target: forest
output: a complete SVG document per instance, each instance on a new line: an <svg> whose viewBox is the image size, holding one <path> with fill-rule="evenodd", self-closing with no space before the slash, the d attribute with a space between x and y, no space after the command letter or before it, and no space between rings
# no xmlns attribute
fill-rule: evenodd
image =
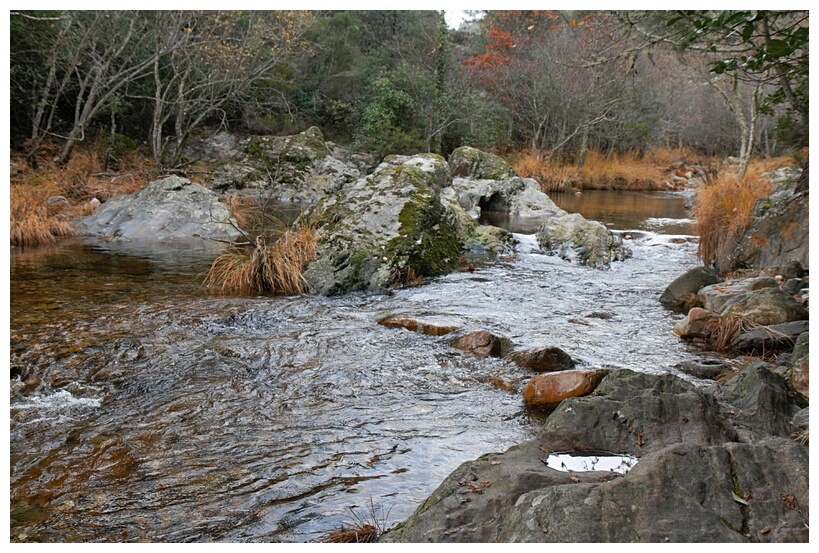
<svg viewBox="0 0 819 553"><path fill-rule="evenodd" d="M35 167L47 144L64 164L77 144L101 141L114 158L125 149L143 149L158 169L178 167L189 136L215 127L256 134L294 134L316 124L330 140L380 154L426 152L447 154L462 144L508 152L527 149L541 157L582 163L587 151L644 153L651 147L686 147L708 155L776 155L808 146L808 12L650 12L522 11L488 12L454 30L446 27L443 12L421 11L240 12L128 11L10 12L11 144Z"/></svg>

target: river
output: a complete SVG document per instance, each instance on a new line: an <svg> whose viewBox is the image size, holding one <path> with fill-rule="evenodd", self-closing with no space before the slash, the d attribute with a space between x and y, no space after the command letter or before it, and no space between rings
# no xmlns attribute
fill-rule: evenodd
<svg viewBox="0 0 819 553"><path fill-rule="evenodd" d="M578 197L554 198L562 207L600 220L622 233L634 256L602 272L538 253L530 228L520 221L499 222L519 234L519 254L477 262L476 272L457 272L390 295L355 293L337 297L225 297L207 293L201 281L217 251L211 246L170 245L141 251L100 242L73 241L11 255L10 354L10 498L12 542L218 542L315 541L340 525L372 511L388 526L405 519L458 464L533 437L544 418L521 405L522 386L533 373L498 359L475 359L451 348L446 336L438 338L376 324L390 313L455 323L467 330L484 329L510 338L518 347L557 346L572 354L581 368L602 366L654 372L674 371L675 363L712 356L680 341L670 329L680 316L662 309L657 298L670 281L698 262L684 197L673 194L623 194L589 191Z"/></svg>

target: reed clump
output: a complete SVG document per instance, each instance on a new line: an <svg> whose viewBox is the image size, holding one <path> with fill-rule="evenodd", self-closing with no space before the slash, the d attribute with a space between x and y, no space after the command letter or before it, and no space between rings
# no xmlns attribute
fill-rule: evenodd
<svg viewBox="0 0 819 553"><path fill-rule="evenodd" d="M751 166L744 177L740 177L733 173L721 173L697 189L695 206L692 213L696 220L696 233L700 236L698 248L698 256L706 266L713 264L732 249L750 224L755 202L772 192L771 182L763 177L761 168Z"/></svg>
<svg viewBox="0 0 819 553"><path fill-rule="evenodd" d="M263 235L257 237L255 247L249 252L244 248L233 247L215 259L205 279L206 286L223 293L234 293L243 295L272 293L277 294L301 294L305 292L307 285L303 275L304 268L313 257L318 243L316 231L311 226L285 230L273 245L268 246Z"/></svg>
<svg viewBox="0 0 819 553"><path fill-rule="evenodd" d="M330 531L327 535L318 541L322 543L375 543L386 530L389 511L385 512L380 506L375 506L371 498L369 505L364 512L358 512L350 507L351 519L350 523L343 523L338 529Z"/></svg>
<svg viewBox="0 0 819 553"><path fill-rule="evenodd" d="M662 163L670 154L642 155L636 151L606 154L598 150L589 150L582 166L556 158L552 159L543 153L523 150L511 155L510 163L520 176L537 180L545 192L558 192L575 189L636 190L655 190L668 188Z"/></svg>

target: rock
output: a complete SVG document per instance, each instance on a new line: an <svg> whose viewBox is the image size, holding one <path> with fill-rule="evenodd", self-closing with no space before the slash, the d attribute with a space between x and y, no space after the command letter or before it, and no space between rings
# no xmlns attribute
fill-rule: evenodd
<svg viewBox="0 0 819 553"><path fill-rule="evenodd" d="M776 325L792 321L808 319L808 311L790 295L776 288L763 288L735 296L727 301L720 312L721 316L743 317L759 325Z"/></svg>
<svg viewBox="0 0 819 553"><path fill-rule="evenodd" d="M518 241L510 231L489 225L477 225L464 242L464 250L469 253L476 254L497 254L510 253L514 252Z"/></svg>
<svg viewBox="0 0 819 553"><path fill-rule="evenodd" d="M806 273L801 263L798 260L792 259L787 261L782 269L781 274L785 279L799 279L803 277Z"/></svg>
<svg viewBox="0 0 819 553"><path fill-rule="evenodd" d="M547 195L541 191L538 183L532 179L525 179L515 176L497 180L457 177L453 178L450 195L451 199L458 202L461 207L474 219L478 219L483 211L498 212L506 213L514 217L525 218L539 217L544 218L567 213L555 205Z"/></svg>
<svg viewBox="0 0 819 553"><path fill-rule="evenodd" d="M305 213L302 220L310 221L319 230L320 242L313 260L307 266L304 275L312 292L329 295L352 290L382 291L393 285L409 282L420 277L444 274L456 269L462 246L454 221L439 200L441 188L450 182L448 168L441 157L431 154L422 154L415 156L390 156L370 175L361 179L319 202Z"/></svg>
<svg viewBox="0 0 819 553"><path fill-rule="evenodd" d="M206 136L191 136L186 145L183 154L186 158L213 162L238 159L241 155L241 150L239 146L239 140L237 136L227 132L222 131Z"/></svg>
<svg viewBox="0 0 819 553"><path fill-rule="evenodd" d="M714 395L722 385L701 389L673 375L652 375L624 370L608 374L591 396L565 399L549 417L537 438L460 465L406 521L383 535L381 542L473 542L480 543L559 542L775 542L808 541L809 451L796 441L776 435L757 435L744 443L729 420L745 423L744 416L764 405L792 413L792 405L768 401L778 384L764 374L741 385L730 385L723 396L734 403L721 403ZM553 452L585 456L606 456L607 452L631 454L639 460L626 474L593 470L560 471L546 464ZM757 417L772 416L760 409Z"/></svg>
<svg viewBox="0 0 819 553"><path fill-rule="evenodd" d="M802 289L808 288L809 284L805 281L799 278L792 278L787 280L783 286L782 291L788 294L793 295L798 294Z"/></svg>
<svg viewBox="0 0 819 553"><path fill-rule="evenodd" d="M531 379L526 386L523 393L523 401L529 406L547 409L557 407L564 399L588 395L593 391L608 372L607 370L598 370L596 371L565 371L539 375Z"/></svg>
<svg viewBox="0 0 819 553"><path fill-rule="evenodd" d="M95 197L89 201L89 205L94 206L92 207L97 207L102 204L101 203L99 199Z"/></svg>
<svg viewBox="0 0 819 553"><path fill-rule="evenodd" d="M601 482L580 481L573 485L551 485L525 494L518 498L488 541L521 543L528 542L649 542L784 542L808 540L808 531L803 522L806 515L783 508L782 489L794 491L794 499L799 502L807 500L807 449L787 440L771 438L759 444L729 444L707 447L682 444L671 446L642 460L624 477ZM753 497L745 506L732 498L747 493Z"/></svg>
<svg viewBox="0 0 819 553"><path fill-rule="evenodd" d="M791 383L794 389L804 397L809 399L809 333L806 331L797 338L791 358L791 371L792 369Z"/></svg>
<svg viewBox="0 0 819 553"><path fill-rule="evenodd" d="M421 320L403 316L388 316L378 321L378 324L390 328L404 328L411 331L418 332L428 335L435 336L442 336L455 331L459 328L454 325L447 325L437 324Z"/></svg>
<svg viewBox="0 0 819 553"><path fill-rule="evenodd" d="M798 411L794 416L792 421L797 430L800 431L809 430L809 406Z"/></svg>
<svg viewBox="0 0 819 553"><path fill-rule="evenodd" d="M85 234L118 241L152 241L195 237L234 240L241 236L237 223L227 206L219 201L215 193L183 177L172 176L149 183L145 188L131 194L117 196L101 205L95 214L84 218L79 225L81 231Z"/></svg>
<svg viewBox="0 0 819 553"><path fill-rule="evenodd" d="M738 373L728 381L713 387L713 394L721 402L728 404L731 408L723 410L731 424L739 433L741 441L755 441L769 435L789 437L792 431L790 422L795 414L801 407L790 398L786 380L771 370L773 365L758 360L748 364Z"/></svg>
<svg viewBox="0 0 819 553"><path fill-rule="evenodd" d="M479 150L468 146L462 146L453 151L449 159L450 171L453 177L465 176L475 179L502 180L511 177L516 177L517 175L513 168L500 156Z"/></svg>
<svg viewBox="0 0 819 553"><path fill-rule="evenodd" d="M796 340L801 333L808 331L809 321L805 320L800 320L781 324L757 327L743 332L734 338L731 343L731 349L745 353L761 355L792 348Z"/></svg>
<svg viewBox="0 0 819 553"><path fill-rule="evenodd" d="M696 299L699 291L706 286L717 284L720 280L716 274L711 270L704 267L696 267L691 269L673 281L665 290L660 297L659 301L664 305L673 308L678 308L685 307L690 308L698 305L691 305L692 299Z"/></svg>
<svg viewBox="0 0 819 553"><path fill-rule="evenodd" d="M778 284L775 279L768 277L757 277L714 284L703 287L697 294L702 304L702 308L717 313L721 312L727 302L737 295L750 291L759 290L763 288L777 288Z"/></svg>
<svg viewBox="0 0 819 553"><path fill-rule="evenodd" d="M702 308L695 307L691 309L686 317L676 323L673 328L674 332L683 339L693 339L710 340L715 330L720 325L720 317L713 313Z"/></svg>
<svg viewBox="0 0 819 553"><path fill-rule="evenodd" d="M725 372L730 369L729 365L723 362L708 360L701 361L688 361L674 365L681 372L695 377L699 379L708 380L712 380L716 379Z"/></svg>
<svg viewBox="0 0 819 553"><path fill-rule="evenodd" d="M598 269L609 268L611 261L627 259L631 254L630 250L624 246L620 237L611 233L604 225L595 221L588 221L579 214L574 213L561 216L556 216L549 219L539 228L536 235L538 243L547 254L553 255Z"/></svg>
<svg viewBox="0 0 819 553"><path fill-rule="evenodd" d="M538 372L551 372L568 370L574 367L575 363L571 356L561 349L556 347L540 348L514 351L506 355L506 359L523 367L530 368Z"/></svg>
<svg viewBox="0 0 819 553"><path fill-rule="evenodd" d="M497 336L485 330L480 330L460 336L451 346L455 348L480 357L502 357L511 346L511 342L507 339L503 337Z"/></svg>
<svg viewBox="0 0 819 553"><path fill-rule="evenodd" d="M757 200L751 224L733 249L716 261L718 271L724 273L747 269L765 269L773 267L783 267L788 261L796 260L804 267L809 266L809 196L807 192L794 194L790 190Z"/></svg>

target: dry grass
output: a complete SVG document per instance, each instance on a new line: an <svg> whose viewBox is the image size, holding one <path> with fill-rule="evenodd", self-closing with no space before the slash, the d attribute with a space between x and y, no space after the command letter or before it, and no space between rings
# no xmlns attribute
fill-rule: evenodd
<svg viewBox="0 0 819 553"><path fill-rule="evenodd" d="M304 268L314 255L317 245L317 236L315 230L310 227L286 230L272 246L267 246L263 236L258 236L255 248L249 253L245 250L234 248L222 254L215 259L205 279L206 287L225 293L250 294L276 293L285 294L303 294L307 286L303 276Z"/></svg>
<svg viewBox="0 0 819 553"><path fill-rule="evenodd" d="M520 176L537 180L545 192L564 191L570 189L652 190L668 189L664 172L667 161L672 155L669 151L641 157L637 152L629 152L607 156L596 150L588 151L583 167L554 160L548 161L546 156L537 156L530 150L524 150L511 155L511 164Z"/></svg>
<svg viewBox="0 0 819 553"><path fill-rule="evenodd" d="M721 174L697 189L696 204L692 213L696 220L696 232L700 237L698 251L698 256L706 266L710 265L732 249L737 241L748 227L750 223L754 204L759 199L771 193L771 183L760 175L765 171L758 166L751 166L743 179L729 172Z"/></svg>
<svg viewBox="0 0 819 553"><path fill-rule="evenodd" d="M365 514L358 513L352 508L350 508L351 516L352 521L348 524L342 524L339 528L328 533L328 535L318 541L322 543L373 543L377 541L386 529L387 519L389 515L389 510L385 513L379 507L375 507L371 499L369 505Z"/></svg>
<svg viewBox="0 0 819 553"><path fill-rule="evenodd" d="M88 202L94 197L103 202L119 194L128 193L141 189L151 180L151 169L135 157L120 164L120 169L126 172L116 174L106 173L97 148L92 147L76 149L69 162L64 165L43 162L38 170L33 170L20 158L12 157L12 165L10 195L10 242L12 246L31 247L53 243L63 237L77 235L69 221L75 218L92 214L96 208ZM68 203L47 204L47 199L54 196L63 196ZM49 157L44 155L43 160Z"/></svg>
<svg viewBox="0 0 819 553"><path fill-rule="evenodd" d="M723 316L711 327L710 332L709 340L717 351L729 351L733 340L741 333L759 326L749 319L745 317L735 316Z"/></svg>

